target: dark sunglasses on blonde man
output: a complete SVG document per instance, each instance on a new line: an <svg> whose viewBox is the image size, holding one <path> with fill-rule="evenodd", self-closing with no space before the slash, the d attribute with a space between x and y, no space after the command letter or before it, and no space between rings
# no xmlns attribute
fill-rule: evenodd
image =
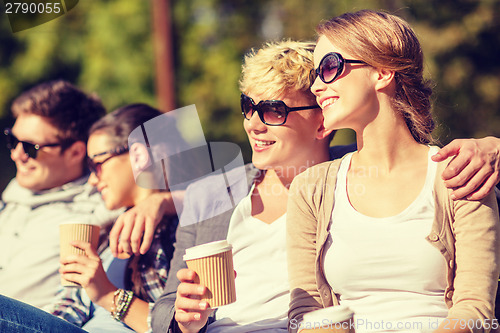
<svg viewBox="0 0 500 333"><path fill-rule="evenodd" d="M320 108L317 104L308 106L292 107L287 106L286 103L280 100L269 100L261 101L256 105L252 98L244 94L241 94L240 102L242 113L247 120L250 120L254 112L257 111L260 119L264 124L272 126L279 126L285 124L289 113L293 111L298 111L314 109Z"/></svg>

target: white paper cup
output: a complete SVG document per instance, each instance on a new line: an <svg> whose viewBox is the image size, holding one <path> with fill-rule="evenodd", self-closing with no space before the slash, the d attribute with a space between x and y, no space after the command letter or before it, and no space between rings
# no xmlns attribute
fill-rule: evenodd
<svg viewBox="0 0 500 333"><path fill-rule="evenodd" d="M232 246L224 240L204 244L187 249L183 258L186 262L188 268L196 272L200 281L194 281L207 287L207 291L202 298L213 308L232 303L236 301L235 282L232 253Z"/></svg>
<svg viewBox="0 0 500 333"><path fill-rule="evenodd" d="M71 254L86 255L85 251L70 245L70 241L82 241L91 243L92 248L97 249L99 241L100 227L96 225L81 223L65 223L60 225L60 258L64 258ZM61 277L61 286L75 286L79 287L81 285L66 280Z"/></svg>
<svg viewBox="0 0 500 333"><path fill-rule="evenodd" d="M307 313L303 316L303 320L301 324L301 328L300 332L329 333L354 333L353 318L354 312L346 306L338 305L314 311Z"/></svg>

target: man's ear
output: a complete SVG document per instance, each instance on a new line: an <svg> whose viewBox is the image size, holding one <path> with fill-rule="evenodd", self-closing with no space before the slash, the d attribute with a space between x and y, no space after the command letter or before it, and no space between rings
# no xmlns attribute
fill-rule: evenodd
<svg viewBox="0 0 500 333"><path fill-rule="evenodd" d="M63 152L63 153L69 164L74 165L81 165L82 162L85 158L87 154L86 145L83 141L76 141Z"/></svg>
<svg viewBox="0 0 500 333"><path fill-rule="evenodd" d="M134 143L129 147L129 152L131 163L134 173L141 171L145 169L151 165L151 162L148 148L144 144L140 143Z"/></svg>
<svg viewBox="0 0 500 333"><path fill-rule="evenodd" d="M395 71L390 70L382 68L377 70L377 78L376 89L378 90L382 90L386 88L392 84L395 80Z"/></svg>

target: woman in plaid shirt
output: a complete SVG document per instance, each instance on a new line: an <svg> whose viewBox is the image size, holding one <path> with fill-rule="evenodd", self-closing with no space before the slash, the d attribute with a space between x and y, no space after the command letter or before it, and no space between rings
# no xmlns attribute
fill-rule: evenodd
<svg viewBox="0 0 500 333"><path fill-rule="evenodd" d="M146 254L125 259L115 259L107 247L99 256L97 251L91 248L89 243L75 242L75 246L85 250L87 256L69 256L63 259L60 271L63 278L80 284L84 288L63 288L49 312L91 332L131 332L130 328L139 332L147 331L150 305L161 295L167 276L172 255L177 218L166 216L159 225L154 236L153 245ZM175 130L175 121L155 109L143 104L134 104L119 109L102 118L91 128L88 144L89 167L92 172L88 182L97 187L108 209L129 208L141 201L160 188L157 184L165 184L163 177L163 170L155 170L156 164L152 159L155 150L164 148L161 144L148 147L144 144L143 124L150 120L170 122L166 127L171 130ZM152 142L153 133L147 132L148 142ZM169 147L175 143L169 142Z"/></svg>

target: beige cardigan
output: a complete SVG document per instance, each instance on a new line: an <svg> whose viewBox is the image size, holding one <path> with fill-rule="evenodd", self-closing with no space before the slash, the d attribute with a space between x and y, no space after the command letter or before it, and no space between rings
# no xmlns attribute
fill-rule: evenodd
<svg viewBox="0 0 500 333"><path fill-rule="evenodd" d="M434 186L435 208L435 217L431 231L426 239L440 251L448 264L447 271L447 287L445 291L445 302L449 309L448 318L459 319L479 319L490 324L494 316L494 303L500 269L500 227L497 204L493 192L481 201L451 200L450 191L445 187L440 175L450 160L439 163ZM334 191L340 160L323 163L310 168L295 178L290 188L287 212L287 248L291 297L289 313L289 331L294 332L304 313L321 308L338 304L338 298L332 291L326 280L323 270L323 250L329 233L334 202ZM489 331L475 328L474 332Z"/></svg>

